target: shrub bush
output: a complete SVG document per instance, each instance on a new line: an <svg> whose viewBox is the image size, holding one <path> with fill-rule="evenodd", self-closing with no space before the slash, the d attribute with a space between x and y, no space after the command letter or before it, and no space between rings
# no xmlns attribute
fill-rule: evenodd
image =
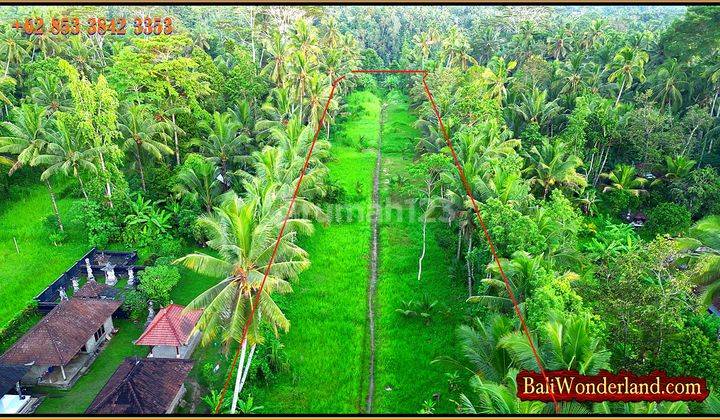
<svg viewBox="0 0 720 420"><path fill-rule="evenodd" d="M140 273L140 283L138 287L139 291L145 294L148 300L152 300L154 304L163 307L170 303L170 292L176 286L180 279L180 274L177 267L166 265L159 265L148 267Z"/></svg>
<svg viewBox="0 0 720 420"><path fill-rule="evenodd" d="M118 240L121 229L115 221L114 211L108 207L102 205L94 200L77 202L72 212L75 220L81 224L86 235L86 240L89 245L100 248L105 248L110 242Z"/></svg>
<svg viewBox="0 0 720 420"><path fill-rule="evenodd" d="M660 204L648 212L648 220L645 226L646 233L652 238L658 235L669 234L674 236L687 230L692 223L690 211L683 206L670 202L666 202Z"/></svg>
<svg viewBox="0 0 720 420"><path fill-rule="evenodd" d="M141 320L147 313L148 306L147 303L148 299L146 294L139 290L132 289L125 293L122 308L128 315L131 320L136 321Z"/></svg>

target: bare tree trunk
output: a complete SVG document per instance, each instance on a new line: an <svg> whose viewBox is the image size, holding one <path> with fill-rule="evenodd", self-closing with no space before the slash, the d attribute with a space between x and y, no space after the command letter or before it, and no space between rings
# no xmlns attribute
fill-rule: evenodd
<svg viewBox="0 0 720 420"><path fill-rule="evenodd" d="M179 166L181 163L178 138L175 114L172 114L171 119L172 117L175 148L176 164Z"/></svg>
<svg viewBox="0 0 720 420"><path fill-rule="evenodd" d="M46 180L46 184L50 194L53 210L57 219L58 225L59 228L61 232L64 232L64 228L59 211L57 206L56 199L55 195L53 191L50 183L49 180Z"/></svg>
<svg viewBox="0 0 720 420"><path fill-rule="evenodd" d="M231 408L231 414L235 414L236 412L239 395L240 384L242 379L243 374L243 370L246 353L247 345L247 339L244 339L241 345L241 354L237 369L236 379Z"/></svg>

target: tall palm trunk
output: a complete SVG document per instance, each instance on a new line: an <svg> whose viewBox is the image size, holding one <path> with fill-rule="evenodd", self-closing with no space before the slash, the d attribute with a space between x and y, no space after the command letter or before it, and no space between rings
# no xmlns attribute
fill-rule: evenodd
<svg viewBox="0 0 720 420"><path fill-rule="evenodd" d="M228 181L226 177L227 177L227 159L223 158L221 158L221 164L220 169L222 180L221 184L223 192L225 192L229 190L227 183Z"/></svg>
<svg viewBox="0 0 720 420"><path fill-rule="evenodd" d="M605 165L606 165L610 150L610 146L608 144L605 149L605 155L603 159L602 156L602 148L601 150L601 154L600 158L602 158L602 161L599 167L592 185L597 185L598 182L601 174L604 169Z"/></svg>
<svg viewBox="0 0 720 420"><path fill-rule="evenodd" d="M472 250L472 234L471 232L469 239L466 257L467 282L468 286L468 296L471 297L472 295L472 289L473 285L472 272L470 257L470 253Z"/></svg>
<svg viewBox="0 0 720 420"><path fill-rule="evenodd" d="M108 200L110 208L114 207L112 200L112 192L109 180L109 175L106 167L103 153L100 150L99 154L99 158L103 174L105 177L105 195Z"/></svg>
<svg viewBox="0 0 720 420"><path fill-rule="evenodd" d="M231 408L231 414L235 414L236 412L238 400L239 399L240 387L242 380L244 364L246 354L247 346L247 339L244 339L241 345L241 355L238 364L236 377L235 386L233 394L233 398Z"/></svg>
<svg viewBox="0 0 720 420"><path fill-rule="evenodd" d="M142 190L146 193L146 185L143 166L141 161L140 150L140 146L136 141L136 149L135 151L136 161L139 173L140 174Z"/></svg>
<svg viewBox="0 0 720 420"><path fill-rule="evenodd" d="M620 99L624 89L625 83L625 78L623 78L623 81L615 103L615 107L617 107L619 103Z"/></svg>
<svg viewBox="0 0 720 420"><path fill-rule="evenodd" d="M252 360L257 344L253 344L251 348L244 367L241 380L239 387L237 390L238 397L242 390L246 382L249 371L252 361Z"/></svg>
<svg viewBox="0 0 720 420"><path fill-rule="evenodd" d="M456 260L459 261L461 253L462 239L462 228L460 227L458 227L458 238L456 256Z"/></svg>
<svg viewBox="0 0 720 420"><path fill-rule="evenodd" d="M78 173L76 176L79 182L80 188L85 200L85 201L89 201L89 199L88 195L84 186L84 183L80 175Z"/></svg>
<svg viewBox="0 0 720 420"><path fill-rule="evenodd" d="M254 33L255 11L256 10L251 10L250 15L251 19L250 22L250 32L251 44L252 54L253 64L256 64L256 50Z"/></svg>
<svg viewBox="0 0 720 420"><path fill-rule="evenodd" d="M56 200L56 198L49 180L46 180L46 184L50 194L53 210L57 219L58 225L59 228L61 232L64 232L64 228L58 208Z"/></svg>
<svg viewBox="0 0 720 420"><path fill-rule="evenodd" d="M173 124L173 129L175 148L176 164L179 166L181 163L178 138L175 114L172 114L171 117Z"/></svg>
<svg viewBox="0 0 720 420"><path fill-rule="evenodd" d="M422 271L422 265L426 252L426 237L427 217L426 213L423 218L422 237L422 249L421 254L419 258L418 265L418 277L417 275L418 283L421 279Z"/></svg>

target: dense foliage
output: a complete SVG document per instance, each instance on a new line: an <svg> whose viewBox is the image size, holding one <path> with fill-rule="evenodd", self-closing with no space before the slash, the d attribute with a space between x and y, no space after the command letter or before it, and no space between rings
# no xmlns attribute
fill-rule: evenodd
<svg viewBox="0 0 720 420"><path fill-rule="evenodd" d="M422 68L430 71L427 79L461 165L546 367L554 369L664 371L705 377L712 386L720 385L716 321L703 311L720 295L720 141L720 7L657 7L349 7L91 7L41 8L41 15L113 16L128 11L174 16L177 30L173 35L140 37L24 35L10 28L1 34L0 118L0 209L35 183L47 189L54 210L50 230L61 243L64 224L56 203L59 188L76 199L72 222L81 224L89 246L121 244L154 253L152 265L143 272L138 290L127 294L126 309L141 319L150 299L165 306L179 277L178 265L218 280L189 305L206 309L200 322L206 343L225 351L241 347L236 386L227 410L255 412L252 395L240 394L247 380L270 379L285 367L275 350L291 323L274 299L293 290L290 283L312 263L297 238L312 234L314 222L327 223L324 204L349 202L364 194L329 182L327 165L333 136L331 125L346 117L345 94L356 87L382 94L395 89L408 91L422 137L405 139L416 158L397 193L411 198L421 211L423 247L417 277L422 280L427 224L443 225L448 254L468 297L464 325L455 325L468 374L449 371L451 395L461 413L540 413L551 409L549 405L519 401L515 396L515 371L538 368L518 324L505 284L493 259L418 76L352 76L338 85L321 127L321 117L334 80L356 68ZM316 128L321 132L272 269L268 269L270 254ZM682 404L634 407L657 413L689 409ZM262 303L246 337L241 333L256 297ZM3 18L31 13L27 7L2 8ZM586 406L584 411L628 411L628 407ZM205 396L210 405L217 401L217 388ZM186 247L207 247L184 256ZM421 411L433 413L432 400ZM408 313L426 313L409 305Z"/></svg>

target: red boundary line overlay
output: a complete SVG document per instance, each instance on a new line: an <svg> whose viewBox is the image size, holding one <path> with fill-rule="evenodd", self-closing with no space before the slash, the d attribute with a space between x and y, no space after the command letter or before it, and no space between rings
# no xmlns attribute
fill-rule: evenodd
<svg viewBox="0 0 720 420"><path fill-rule="evenodd" d="M426 82L428 71L413 69L360 69L350 71L354 74L384 73L423 74L422 82L424 89L450 151L467 195L471 201L476 216L483 231L493 257L501 275L514 308L515 312L519 319L543 378L547 381L548 377L523 316L509 281L503 269L488 230L480 213L478 206L443 122L435 101ZM346 78L346 74L332 81L332 87L307 154L287 210L282 223L271 255L258 290L251 307L251 311L242 331L241 342L246 339L249 327L253 320L264 286L277 253L287 222L291 215L303 179L326 116L330 102L339 83ZM216 407L213 413L218 414L226 394L233 371L240 353L241 346L238 346ZM558 403L552 391L550 391L556 414L559 410Z"/></svg>

